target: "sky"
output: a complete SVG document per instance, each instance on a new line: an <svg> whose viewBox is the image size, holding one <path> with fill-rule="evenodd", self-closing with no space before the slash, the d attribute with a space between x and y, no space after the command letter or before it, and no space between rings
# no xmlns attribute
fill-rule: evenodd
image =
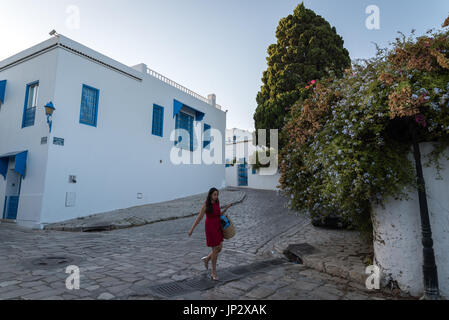
<svg viewBox="0 0 449 320"><path fill-rule="evenodd" d="M129 66L145 63L152 69L204 96L214 92L217 96L217 102L227 111L227 128L254 130L253 114L257 106L255 99L262 84L261 79L263 71L267 68L267 47L276 41L275 32L280 19L289 15L301 1L285 0L71 0L0 0L0 61L49 38L49 32L53 30ZM423 34L430 28L439 27L449 14L449 0L303 0L305 6L325 18L343 38L352 59L371 57L375 55L375 43L385 47L398 35L397 30L409 34L412 29L416 29L416 34ZM372 5L379 7L379 29L366 28L366 20L373 12L366 13L366 8Z"/></svg>

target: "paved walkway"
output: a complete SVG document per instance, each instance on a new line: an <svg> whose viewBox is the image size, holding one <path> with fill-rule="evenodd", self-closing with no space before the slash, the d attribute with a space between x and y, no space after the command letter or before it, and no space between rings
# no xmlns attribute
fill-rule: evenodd
<svg viewBox="0 0 449 320"><path fill-rule="evenodd" d="M188 217L198 214L202 204L207 197L207 193L196 195L164 202L129 208L84 217L47 225L44 229L48 230L69 231L109 230L134 227L164 221ZM221 189L219 195L222 207L228 204L236 204L244 200L245 193L232 188Z"/></svg>
<svg viewBox="0 0 449 320"><path fill-rule="evenodd" d="M211 251L205 246L204 219L196 228L192 237L188 237L188 231L195 220L194 216L148 224L143 226L110 231L89 233L46 230L30 230L4 223L0 225L0 299L157 299L141 289L156 285L200 277L207 277L210 272L205 270L200 258ZM239 279L217 283L212 288L189 293L175 299L231 299L235 298L274 299L357 299L390 298L379 293L369 292L357 282L325 274L308 267L286 262L280 265L250 273ZM308 225L308 219L284 208L287 200L271 191L241 189L247 195L243 201L230 208L228 212L238 231L234 238L224 243L224 248L218 260L218 276L224 276L226 270L270 259L268 249L279 238ZM67 290L65 281L68 276L64 269L69 265L78 265L81 273L80 290ZM60 263L48 263L42 258L61 258ZM228 203L224 198L220 197L222 204Z"/></svg>
<svg viewBox="0 0 449 320"><path fill-rule="evenodd" d="M309 267L325 273L354 281L364 285L367 277L365 270L368 265L372 264L373 250L372 245L362 240L358 231L334 230L314 227L309 220L308 222L301 225L296 225L292 229L276 238L258 251L263 254L279 257L284 256L283 252L292 244L296 244L307 243L317 249L316 252L304 254L301 258L303 264Z"/></svg>

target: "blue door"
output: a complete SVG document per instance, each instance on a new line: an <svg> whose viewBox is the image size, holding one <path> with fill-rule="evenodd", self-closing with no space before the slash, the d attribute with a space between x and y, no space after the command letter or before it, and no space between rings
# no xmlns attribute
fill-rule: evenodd
<svg viewBox="0 0 449 320"><path fill-rule="evenodd" d="M3 218L5 219L16 220L17 216L18 206L19 200L19 196L8 196L10 197L6 197L5 202L4 210L4 214Z"/></svg>
<svg viewBox="0 0 449 320"><path fill-rule="evenodd" d="M7 175L6 184L6 194L2 217L5 219L16 220L17 218L18 209L22 177L15 170L10 169Z"/></svg>
<svg viewBox="0 0 449 320"><path fill-rule="evenodd" d="M239 164L238 167L238 186L248 186L248 168L246 164Z"/></svg>

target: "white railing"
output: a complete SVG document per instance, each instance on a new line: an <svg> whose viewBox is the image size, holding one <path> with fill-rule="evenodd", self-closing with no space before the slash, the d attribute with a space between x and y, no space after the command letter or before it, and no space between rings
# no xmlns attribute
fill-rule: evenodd
<svg viewBox="0 0 449 320"><path fill-rule="evenodd" d="M202 101L208 104L211 104L208 98L204 97L197 93L183 86L172 80L153 70L147 67L147 73L152 76L174 87L183 92L192 96L197 99ZM220 105L216 104L216 108L220 109L221 111L222 107Z"/></svg>

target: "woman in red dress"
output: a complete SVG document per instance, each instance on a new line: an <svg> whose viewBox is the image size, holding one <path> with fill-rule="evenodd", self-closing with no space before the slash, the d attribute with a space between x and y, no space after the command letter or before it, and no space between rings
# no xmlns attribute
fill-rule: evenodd
<svg viewBox="0 0 449 320"><path fill-rule="evenodd" d="M212 269L211 278L218 281L218 277L216 273L216 267L218 256L222 249L223 235L221 224L220 216L226 212L230 205L227 205L225 209L221 213L218 197L218 190L215 188L211 188L209 192L206 200L204 203L198 216L189 232L189 236L191 236L195 228L200 222L206 213L205 229L206 239L206 246L213 248L209 255L200 259L204 262L206 269L208 269L209 261L212 260Z"/></svg>

